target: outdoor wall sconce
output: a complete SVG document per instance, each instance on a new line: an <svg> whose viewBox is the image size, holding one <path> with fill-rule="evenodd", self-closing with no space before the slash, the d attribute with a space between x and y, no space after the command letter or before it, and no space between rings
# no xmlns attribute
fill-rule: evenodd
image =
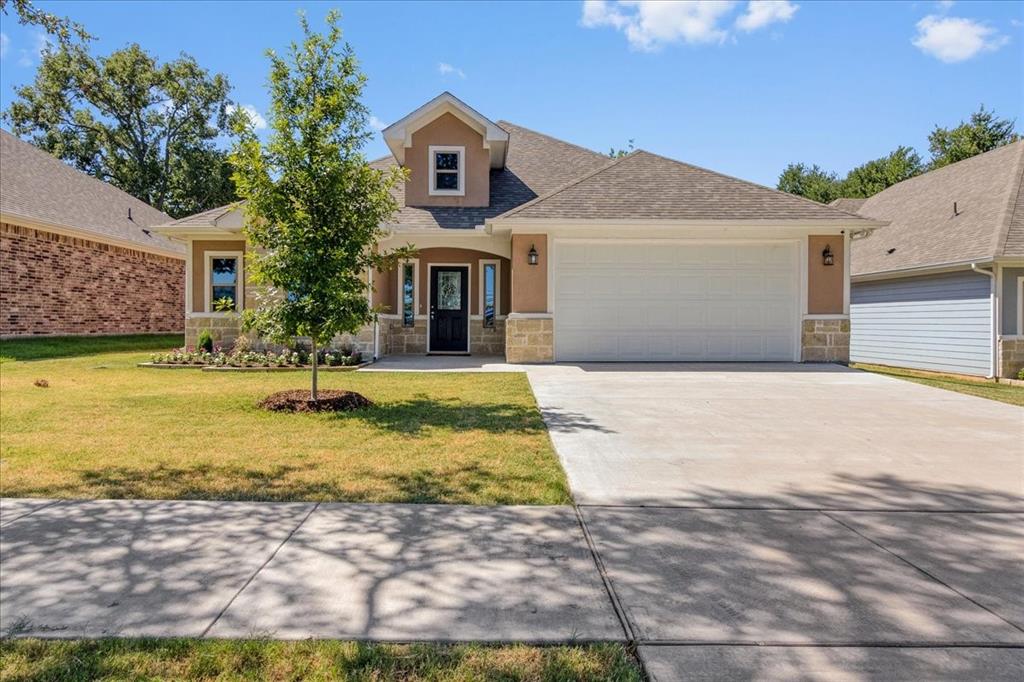
<svg viewBox="0 0 1024 682"><path fill-rule="evenodd" d="M528 253L528 265L534 266L538 264L538 253L535 247L535 245L531 245L530 249Z"/></svg>
<svg viewBox="0 0 1024 682"><path fill-rule="evenodd" d="M825 249L822 252L823 264L826 266L830 266L834 265L834 255L830 247L830 245L826 245Z"/></svg>

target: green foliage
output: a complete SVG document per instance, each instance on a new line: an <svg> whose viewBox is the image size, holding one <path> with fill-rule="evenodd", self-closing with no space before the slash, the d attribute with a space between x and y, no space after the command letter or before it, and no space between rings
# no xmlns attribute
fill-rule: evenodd
<svg viewBox="0 0 1024 682"><path fill-rule="evenodd" d="M620 158L626 156L635 150L635 140L632 138L627 141L627 147L623 149L610 148L608 155L611 158Z"/></svg>
<svg viewBox="0 0 1024 682"><path fill-rule="evenodd" d="M1020 380L1024 381L1024 368L1020 369L1017 374L1017 379Z"/></svg>
<svg viewBox="0 0 1024 682"><path fill-rule="evenodd" d="M70 45L75 38L84 41L94 39L81 24L72 21L65 17L60 17L37 8L30 0L0 0L0 13L7 15L10 7L14 8L19 24L39 26L47 33L56 37L62 45Z"/></svg>
<svg viewBox="0 0 1024 682"><path fill-rule="evenodd" d="M196 348L212 354L214 346L213 338L211 332L207 329L202 329L198 335Z"/></svg>
<svg viewBox="0 0 1024 682"><path fill-rule="evenodd" d="M281 343L294 336L309 337L316 344L325 344L338 333L353 333L372 319L365 278L368 268L391 269L398 258L411 256L411 248L386 253L375 249L384 232L380 226L390 220L399 207L390 190L405 178L401 169L381 170L370 167L360 150L371 136L366 127L368 112L360 100L366 80L349 45L342 43L338 12L330 12L326 34L314 33L302 15L303 42L291 44L287 60L269 50L271 107L267 118L272 132L265 147L244 120L235 123L239 140L231 155L239 195L245 199L245 233L255 247L249 256L248 271L254 284L261 285L256 307L243 311L244 327ZM316 373L313 369L313 397L316 391Z"/></svg>
<svg viewBox="0 0 1024 682"><path fill-rule="evenodd" d="M841 196L840 181L835 173L825 171L816 165L809 167L801 163L788 165L780 176L777 186L779 190L800 196L823 203L828 203Z"/></svg>
<svg viewBox="0 0 1024 682"><path fill-rule="evenodd" d="M233 298L227 296L216 299L212 303L213 310L217 312L232 312L236 310L235 302Z"/></svg>
<svg viewBox="0 0 1024 682"><path fill-rule="evenodd" d="M110 183L176 218L231 202L235 196L225 152L216 147L218 137L229 132L231 119L245 116L239 111L229 116L229 85L225 75L212 75L187 54L162 65L136 43L97 59L84 46L64 44L45 52L33 83L17 89L16 98L4 114L14 133L28 138L35 144L85 172Z"/></svg>
<svg viewBox="0 0 1024 682"><path fill-rule="evenodd" d="M932 160L926 165L918 154L912 147L901 146L886 156L870 161L853 169L843 178L833 172L825 171L816 165L808 166L802 163L790 163L778 178L777 189L826 204L840 197L867 198L891 186L927 171L947 165L1021 139L1014 131L1014 121L1000 118L983 106L971 116L969 123L962 122L952 129L936 127L928 137Z"/></svg>
<svg viewBox="0 0 1024 682"><path fill-rule="evenodd" d="M997 118L994 112L988 110L982 105L979 110L971 115L969 122L961 121L958 126L951 128L936 127L929 135L929 148L932 154L931 168L939 168L991 150L1022 138L1014 132L1015 121Z"/></svg>
<svg viewBox="0 0 1024 682"><path fill-rule="evenodd" d="M925 169L920 157L913 148L901 146L888 155L868 162L851 170L843 181L839 185L840 196L867 198L889 187L919 174Z"/></svg>

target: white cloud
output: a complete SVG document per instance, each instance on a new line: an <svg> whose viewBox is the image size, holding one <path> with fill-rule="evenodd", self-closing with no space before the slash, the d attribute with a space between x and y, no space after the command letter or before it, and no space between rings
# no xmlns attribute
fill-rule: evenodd
<svg viewBox="0 0 1024 682"><path fill-rule="evenodd" d="M964 61L973 57L984 51L994 51L1007 44L1009 38L1000 34L993 28L971 19L930 15L920 20L916 25L917 33L911 43L925 53L947 63L954 63Z"/></svg>
<svg viewBox="0 0 1024 682"><path fill-rule="evenodd" d="M671 43L704 44L725 42L729 35L729 29L722 24L738 4L735 0L621 0L615 3L604 0L584 0L580 24L587 28L611 27L624 33L632 48L651 52ZM785 22L792 18L798 7L788 0L756 0L748 3L745 13L736 20L736 26L745 31L753 31L775 22Z"/></svg>
<svg viewBox="0 0 1024 682"><path fill-rule="evenodd" d="M455 75L461 79L465 79L466 75L462 69L445 62L438 63L438 71L442 76Z"/></svg>
<svg viewBox="0 0 1024 682"><path fill-rule="evenodd" d="M776 22L788 22L794 15L799 7L788 0L753 0L748 3L746 11L736 19L736 25L740 30L751 32L762 28Z"/></svg>
<svg viewBox="0 0 1024 682"><path fill-rule="evenodd" d="M5 57L9 49L10 41L9 37L4 33L0 33L0 58Z"/></svg>
<svg viewBox="0 0 1024 682"><path fill-rule="evenodd" d="M387 127L388 124L372 114L369 119L369 123L370 127L378 131L382 130Z"/></svg>
<svg viewBox="0 0 1024 682"><path fill-rule="evenodd" d="M241 109L247 116L256 130L262 130L267 128L267 122L254 106L250 104L241 105ZM233 105L228 105L225 110L230 116L237 108Z"/></svg>

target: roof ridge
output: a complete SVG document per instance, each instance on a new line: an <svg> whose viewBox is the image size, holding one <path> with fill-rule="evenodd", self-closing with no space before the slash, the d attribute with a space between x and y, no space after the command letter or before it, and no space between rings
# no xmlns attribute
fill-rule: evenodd
<svg viewBox="0 0 1024 682"><path fill-rule="evenodd" d="M495 122L504 129L504 125L509 125L539 136L549 139L597 156L605 156L604 154L575 143L567 141L562 139L513 122L502 119ZM513 133L506 129L506 132Z"/></svg>
<svg viewBox="0 0 1024 682"><path fill-rule="evenodd" d="M531 200L494 217L491 220L505 219L540 202L548 199L579 184L588 179L637 155L640 151L638 150L627 155L614 159L610 159L609 162L600 167L588 172L577 178L545 194L538 196Z"/></svg>
<svg viewBox="0 0 1024 682"><path fill-rule="evenodd" d="M1019 140L1008 145L1020 144L1015 173L1011 175L1011 183L1008 200L996 234L993 246L993 256L1003 255L1018 202L1018 198L1024 190L1024 140ZM1015 184L1012 178L1016 178Z"/></svg>
<svg viewBox="0 0 1024 682"><path fill-rule="evenodd" d="M741 178L710 169L645 150L636 150L657 158L708 173L753 187L768 191L801 201L819 207L823 207L841 214L863 220L865 217L838 208L797 195Z"/></svg>
<svg viewBox="0 0 1024 682"><path fill-rule="evenodd" d="M48 151L32 143L5 129L0 128L0 132L4 133L14 140L42 156L64 168L80 175L93 182L117 191L124 195L129 199L139 203L165 216L169 219L174 219L170 215L111 183L96 177L65 162Z"/></svg>

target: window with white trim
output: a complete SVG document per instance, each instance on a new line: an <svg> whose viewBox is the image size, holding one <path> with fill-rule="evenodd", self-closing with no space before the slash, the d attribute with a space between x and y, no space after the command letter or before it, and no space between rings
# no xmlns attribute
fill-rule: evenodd
<svg viewBox="0 0 1024 682"><path fill-rule="evenodd" d="M429 194L436 196L455 195L459 196L464 195L464 180L465 176L464 161L464 147L429 146L429 153Z"/></svg>
<svg viewBox="0 0 1024 682"><path fill-rule="evenodd" d="M207 255L206 284L206 306L207 312L234 312L240 310L242 255L237 253L227 254L216 253Z"/></svg>
<svg viewBox="0 0 1024 682"><path fill-rule="evenodd" d="M415 319L416 287L416 266L414 262L404 262L401 267L401 310L403 326L408 327L414 326Z"/></svg>
<svg viewBox="0 0 1024 682"><path fill-rule="evenodd" d="M499 263L495 261L484 261L482 265L481 278L481 287L482 305L481 309L484 327L494 327L495 321L498 314L498 309Z"/></svg>

